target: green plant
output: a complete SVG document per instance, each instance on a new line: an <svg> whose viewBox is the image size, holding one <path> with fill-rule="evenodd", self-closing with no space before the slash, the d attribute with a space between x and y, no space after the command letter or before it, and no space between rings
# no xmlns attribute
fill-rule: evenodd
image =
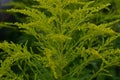
<svg viewBox="0 0 120 80"><path fill-rule="evenodd" d="M23 14L27 16L26 21L23 23L19 23L17 22L12 24L17 26L21 29L22 27L22 32L31 36L32 37L25 42L27 43L16 44L12 42L9 43L5 41L1 43L0 44L0 50L1 48L0 57L1 61L0 66L0 79L3 80L9 80L7 79L16 80L108 80L106 79L113 80L118 80L120 79L119 75L115 75L116 71L114 70L111 71L111 68L120 66L120 50L119 48L115 46L115 41L120 37L120 33L116 32L110 28L114 25L119 22L119 19L112 20L108 22L102 22L98 24L95 23L93 18L98 16L96 16L96 15L108 6L111 4L107 3L96 3L96 1L72 0L36 0L39 4L34 5L31 7L27 7L23 9L12 9L8 10L8 12L19 13ZM23 36L22 39L23 39L27 36ZM7 23L8 25L10 24L11 25L11 23ZM31 40L31 42L28 41Z"/></svg>

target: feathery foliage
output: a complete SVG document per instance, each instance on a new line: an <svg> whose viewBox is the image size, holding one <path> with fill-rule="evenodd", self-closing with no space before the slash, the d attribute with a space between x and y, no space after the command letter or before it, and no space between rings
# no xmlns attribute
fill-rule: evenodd
<svg viewBox="0 0 120 80"><path fill-rule="evenodd" d="M1 48L0 57L0 79L3 80L9 80L7 79L16 80L108 80L106 79L113 80L118 80L120 79L119 75L120 75L119 71L118 73L114 70L112 70L116 72L112 72L111 69L112 68L120 67L120 51L119 47L116 47L116 40L120 38L120 33L119 33L112 29L112 27L120 21L118 15L118 17L109 21L107 21L107 19L104 19L104 22L98 22L103 19L99 19L97 23L96 18L102 14L102 11L112 4L108 3L102 2L102 0L100 4L99 0L90 1L86 0L35 0L38 4L26 7L22 9L11 9L7 11L9 12L16 13L20 13L27 16L25 19L26 21L22 23L16 22L11 24L17 26L21 29L22 28L21 32L23 32L26 34L31 36L31 38L26 38L29 39L22 42L20 40L21 44L16 44L12 42L9 42L9 43L5 41L0 43L0 50ZM21 38L23 41L26 36L24 36ZM5 23L8 25L12 25L10 24L12 23ZM109 15L108 19L110 19L111 18ZM116 17L116 15L112 16Z"/></svg>

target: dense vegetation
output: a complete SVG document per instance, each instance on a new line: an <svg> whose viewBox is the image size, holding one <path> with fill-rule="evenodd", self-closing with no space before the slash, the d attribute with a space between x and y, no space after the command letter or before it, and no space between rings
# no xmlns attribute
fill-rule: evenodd
<svg viewBox="0 0 120 80"><path fill-rule="evenodd" d="M9 13L9 19L0 22L0 79L3 80L120 80L120 41L119 43L120 37L120 19L119 0L62 0L21 0L17 0L9 4L14 8L6 10L7 13Z"/></svg>

